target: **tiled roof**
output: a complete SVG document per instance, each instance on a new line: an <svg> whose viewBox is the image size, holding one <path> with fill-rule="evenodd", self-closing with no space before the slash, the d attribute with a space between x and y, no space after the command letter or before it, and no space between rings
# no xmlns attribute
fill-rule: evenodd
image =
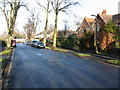
<svg viewBox="0 0 120 90"><path fill-rule="evenodd" d="M91 22L92 24L94 21L94 19L92 18L86 18L86 17L85 15L85 19L89 26Z"/></svg>
<svg viewBox="0 0 120 90"><path fill-rule="evenodd" d="M120 14L115 14L117 15L113 15L112 20L113 18L113 22L118 23L120 23Z"/></svg>
<svg viewBox="0 0 120 90"><path fill-rule="evenodd" d="M87 22L93 22L95 20L92 18L85 18Z"/></svg>
<svg viewBox="0 0 120 90"><path fill-rule="evenodd" d="M105 23L107 24L107 21L108 23L111 19L112 21L112 15L100 14L98 14Z"/></svg>

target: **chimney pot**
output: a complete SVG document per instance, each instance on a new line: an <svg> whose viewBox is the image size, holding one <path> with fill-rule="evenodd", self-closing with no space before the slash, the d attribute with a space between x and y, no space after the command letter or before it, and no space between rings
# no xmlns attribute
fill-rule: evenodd
<svg viewBox="0 0 120 90"><path fill-rule="evenodd" d="M106 10L103 10L102 14L106 14Z"/></svg>

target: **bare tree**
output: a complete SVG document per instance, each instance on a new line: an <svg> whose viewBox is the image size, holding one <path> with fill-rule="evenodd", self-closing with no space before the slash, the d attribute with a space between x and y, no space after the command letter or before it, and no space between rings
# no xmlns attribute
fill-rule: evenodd
<svg viewBox="0 0 120 90"><path fill-rule="evenodd" d="M51 3L55 13L55 25L53 37L53 48L56 48L56 42L57 30L57 26L58 24L57 25L58 21L58 15L60 11L67 13L67 11L66 10L73 5L80 4L77 2L75 2L71 0L52 0L52 3Z"/></svg>
<svg viewBox="0 0 120 90"><path fill-rule="evenodd" d="M82 17L78 16L75 14L74 15L74 20L76 27L77 25L77 30L80 25L82 23L80 22L82 19Z"/></svg>
<svg viewBox="0 0 120 90"><path fill-rule="evenodd" d="M62 36L61 35L63 42L66 38L66 36L68 29L69 31L70 26L68 24L68 20L63 20L64 26L63 31L64 29Z"/></svg>
<svg viewBox="0 0 120 90"><path fill-rule="evenodd" d="M63 20L64 24L64 37L66 34L67 30L69 30L70 26L68 24L68 20Z"/></svg>
<svg viewBox="0 0 120 90"><path fill-rule="evenodd" d="M33 35L32 35L34 39L35 39L37 27L39 23L39 14L35 14L34 10L32 13L31 11L31 16L32 17L28 18L31 23L32 23L33 31Z"/></svg>
<svg viewBox="0 0 120 90"><path fill-rule="evenodd" d="M50 11L49 9L50 5L50 0L47 0L47 6L45 6L41 4L38 2L36 2L41 8L45 10L46 14L46 21L44 29L44 37L43 42L45 46L46 44L46 38L48 25L48 15Z"/></svg>
<svg viewBox="0 0 120 90"><path fill-rule="evenodd" d="M33 24L29 18L28 21L25 25L24 27L24 31L27 36L27 40L30 41L31 41L32 36L34 32L34 31L33 27L34 29Z"/></svg>
<svg viewBox="0 0 120 90"><path fill-rule="evenodd" d="M2 2L0 2L0 8L4 15L7 23L8 34L7 47L11 47L11 41L13 38L13 34L15 26L17 16L18 12L19 9L21 9L19 8L23 6L27 8L25 4L24 5L24 1L23 3L22 0L2 0Z"/></svg>
<svg viewBox="0 0 120 90"><path fill-rule="evenodd" d="M14 35L15 38L17 39L24 38L25 39L26 38L26 34L24 32L17 29L16 28Z"/></svg>
<svg viewBox="0 0 120 90"><path fill-rule="evenodd" d="M54 24L49 24L48 29L50 31L54 31Z"/></svg>

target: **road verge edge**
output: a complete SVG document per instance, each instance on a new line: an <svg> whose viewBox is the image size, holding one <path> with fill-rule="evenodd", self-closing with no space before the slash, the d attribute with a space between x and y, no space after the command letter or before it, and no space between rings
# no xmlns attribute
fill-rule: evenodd
<svg viewBox="0 0 120 90"><path fill-rule="evenodd" d="M10 62L6 67L4 71L5 72L1 72L3 73L3 77L6 71L5 79L2 84L2 89L7 89L9 81L9 78L11 73L12 67L12 62L13 58L15 51L14 53L15 49L14 48L11 56L10 61Z"/></svg>

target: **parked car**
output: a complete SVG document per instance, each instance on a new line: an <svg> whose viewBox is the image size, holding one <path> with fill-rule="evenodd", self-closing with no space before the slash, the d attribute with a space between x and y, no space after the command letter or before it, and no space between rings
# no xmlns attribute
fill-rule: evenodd
<svg viewBox="0 0 120 90"><path fill-rule="evenodd" d="M16 47L16 40L11 40L11 47Z"/></svg>
<svg viewBox="0 0 120 90"><path fill-rule="evenodd" d="M29 44L33 47L35 47L35 43L38 41L33 41Z"/></svg>
<svg viewBox="0 0 120 90"><path fill-rule="evenodd" d="M35 45L35 47L40 48L45 48L45 45L41 42L36 42Z"/></svg>
<svg viewBox="0 0 120 90"><path fill-rule="evenodd" d="M27 42L23 42L25 43L23 44L30 45L31 42L25 41Z"/></svg>

